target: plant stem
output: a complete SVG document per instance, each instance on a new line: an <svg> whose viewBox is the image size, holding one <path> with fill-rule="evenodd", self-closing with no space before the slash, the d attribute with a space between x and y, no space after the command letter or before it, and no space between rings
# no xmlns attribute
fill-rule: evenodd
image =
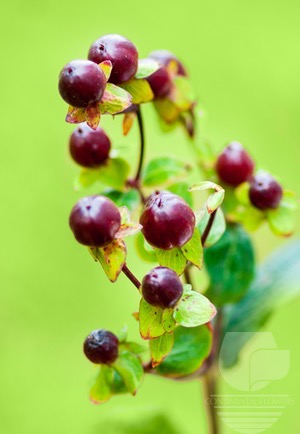
<svg viewBox="0 0 300 434"><path fill-rule="evenodd" d="M215 408L213 404L212 396L216 394L217 390L216 381L216 375L213 369L208 371L203 378L203 389L204 399L207 416L209 428L209 434L219 434L219 429L217 416Z"/></svg>
<svg viewBox="0 0 300 434"><path fill-rule="evenodd" d="M136 180L137 184L140 179L141 172L143 164L145 147L145 142L144 127L142 115L140 106L137 111L137 117L139 129L140 137L140 155L138 167L137 172L135 178L135 182Z"/></svg>
<svg viewBox="0 0 300 434"><path fill-rule="evenodd" d="M204 246L209 234L213 224L216 214L217 209L211 213L206 227L201 237L202 246Z"/></svg>
<svg viewBox="0 0 300 434"><path fill-rule="evenodd" d="M126 276L134 285L137 289L139 289L141 285L141 283L139 281L129 269L125 263L121 271L126 275Z"/></svg>

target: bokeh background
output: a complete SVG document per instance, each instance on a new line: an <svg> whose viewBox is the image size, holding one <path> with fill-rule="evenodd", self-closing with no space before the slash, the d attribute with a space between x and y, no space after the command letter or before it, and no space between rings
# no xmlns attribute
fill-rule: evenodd
<svg viewBox="0 0 300 434"><path fill-rule="evenodd" d="M12 0L1 5L1 170L1 259L0 331L1 335L0 370L0 429L4 434L79 434L168 433L166 415L180 434L206 433L206 426L199 382L179 383L157 378L147 378L137 397L121 396L102 406L93 406L88 399L88 391L96 371L81 353L82 341L91 329L103 327L116 331L127 322L131 337L137 337L136 324L129 314L137 308L138 295L122 276L115 285L110 285L84 249L75 243L67 223L70 208L82 193L73 191L72 182L79 169L68 158L67 141L73 127L64 122L66 107L57 92L57 76L64 64L75 58L85 58L89 45L102 34L119 33L133 39L143 57L154 49L166 48L177 54L187 66L198 97L209 115L207 133L218 150L229 140L240 140L256 157L258 165L277 174L284 184L299 192L300 134L300 57L300 3L295 0L227 0L210 2L202 0L168 1L76 1ZM286 378L268 387L266 393L290 394L294 401L270 432L298 434L299 376L300 354L298 333L300 300L277 311L265 329L273 332L280 348L291 350L291 368ZM190 156L185 136L180 130L164 136L157 125L154 112L150 106L145 109L147 120L147 157L164 153ZM104 123L116 145L124 144L128 158L135 159L137 130L122 139L120 119L105 119ZM264 227L254 237L259 261L285 241L277 239ZM135 270L139 278L149 267L141 265ZM146 419L156 414L155 424L151 428ZM135 264L134 252L130 251L129 264ZM222 391L229 393L226 385L222 384ZM118 429L115 424L119 419L122 423Z"/></svg>

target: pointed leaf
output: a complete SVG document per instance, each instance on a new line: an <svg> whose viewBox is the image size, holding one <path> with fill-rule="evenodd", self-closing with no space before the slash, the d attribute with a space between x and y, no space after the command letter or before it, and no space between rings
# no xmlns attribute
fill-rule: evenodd
<svg viewBox="0 0 300 434"><path fill-rule="evenodd" d="M125 136L129 133L133 125L136 118L136 114L135 112L131 112L129 113L125 113L123 120L122 127L124 137Z"/></svg>
<svg viewBox="0 0 300 434"><path fill-rule="evenodd" d="M132 104L132 98L130 94L123 89L111 83L107 83L104 94L99 104L101 114L109 114L114 115L114 114L122 112Z"/></svg>
<svg viewBox="0 0 300 434"><path fill-rule="evenodd" d="M135 73L135 78L138 79L143 79L148 77L158 70L160 66L158 62L154 60L149 58L144 58L146 59L140 59L138 62L138 69L136 75Z"/></svg>
<svg viewBox="0 0 300 434"><path fill-rule="evenodd" d="M99 64L99 66L103 72L106 78L106 81L108 81L110 77L112 69L112 65L111 61L107 60L105 60Z"/></svg>
<svg viewBox="0 0 300 434"><path fill-rule="evenodd" d="M109 366L105 365L101 365L100 370L95 382L90 391L90 398L93 403L98 404L108 401L113 394L112 388L114 373L113 369Z"/></svg>
<svg viewBox="0 0 300 434"><path fill-rule="evenodd" d="M198 229L196 227L195 229L192 237L182 248L181 246L181 250L187 260L200 269L202 268L203 264L203 249L202 247L200 234Z"/></svg>
<svg viewBox="0 0 300 434"><path fill-rule="evenodd" d="M210 214L216 210L222 203L225 195L225 190L221 190L214 193L209 196L206 203L207 209Z"/></svg>
<svg viewBox="0 0 300 434"><path fill-rule="evenodd" d="M172 334L165 333L165 334L155 339L151 340L149 344L151 356L152 363L152 367L155 367L159 365L171 351L174 343L174 335Z"/></svg>
<svg viewBox="0 0 300 434"><path fill-rule="evenodd" d="M119 354L118 359L111 365L118 373L122 378L126 386L128 391L133 395L135 395L137 390L140 386L143 380L144 372L140 359L129 351L124 351Z"/></svg>
<svg viewBox="0 0 300 434"><path fill-rule="evenodd" d="M86 108L86 121L89 127L95 130L96 130L100 122L101 115L100 111L99 104L94 104L96 105L91 105Z"/></svg>
<svg viewBox="0 0 300 434"><path fill-rule="evenodd" d="M190 168L187 164L177 159L170 157L158 157L151 160L146 167L144 173L143 184L146 186L154 186L162 184L175 178L182 177L186 176Z"/></svg>
<svg viewBox="0 0 300 434"><path fill-rule="evenodd" d="M124 265L126 261L126 246L124 242L119 239L115 239L112 243L102 248L91 248L89 249L93 257L98 261L99 261L104 271L111 282L115 282L121 272Z"/></svg>
<svg viewBox="0 0 300 434"><path fill-rule="evenodd" d="M221 208L219 208L216 212L212 227L211 228L208 236L205 243L205 247L208 247L216 243L221 237L225 231L226 227L226 224L224 214ZM202 235L208 223L210 215L207 210L206 208L205 211L202 216L197 226L200 231Z"/></svg>
<svg viewBox="0 0 300 434"><path fill-rule="evenodd" d="M270 227L273 232L277 235L286 237L292 235L295 229L295 217L294 212L295 202L292 200L295 198L284 195L277 209L273 210L269 210L267 213L267 219Z"/></svg>
<svg viewBox="0 0 300 434"><path fill-rule="evenodd" d="M86 119L86 112L85 108L77 108L70 106L69 105L68 111L66 117L66 122L73 124L81 123L85 121Z"/></svg>
<svg viewBox="0 0 300 434"><path fill-rule="evenodd" d="M163 311L162 318L162 322L164 330L168 333L170 333L174 330L176 326L176 322L173 316L174 310L175 309L172 308L168 309L164 309Z"/></svg>
<svg viewBox="0 0 300 434"><path fill-rule="evenodd" d="M216 191L222 191L223 189L224 188L214 182L208 181L202 181L202 182L195 184L191 187L190 187L189 191L201 191L210 189L214 189Z"/></svg>
<svg viewBox="0 0 300 434"><path fill-rule="evenodd" d="M180 248L174 248L170 250L166 250L156 249L155 250L157 257L157 259L160 265L166 267L173 269L178 275L181 275L184 271L187 261L187 260Z"/></svg>
<svg viewBox="0 0 300 434"><path fill-rule="evenodd" d="M154 96L150 86L147 80L143 79L138 79L134 78L129 81L121 85L123 89L125 89L132 97L132 103L135 104L139 104L148 102L152 100Z"/></svg>
<svg viewBox="0 0 300 434"><path fill-rule="evenodd" d="M141 337L146 340L155 338L160 336L166 332L163 327L162 320L163 311L161 308L152 306L149 304L142 297L140 304L139 316L140 330Z"/></svg>

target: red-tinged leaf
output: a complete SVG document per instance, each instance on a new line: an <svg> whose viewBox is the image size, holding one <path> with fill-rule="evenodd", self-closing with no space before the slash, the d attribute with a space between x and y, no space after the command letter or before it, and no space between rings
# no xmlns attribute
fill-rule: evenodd
<svg viewBox="0 0 300 434"><path fill-rule="evenodd" d="M111 61L107 60L105 60L99 64L99 66L102 70L106 78L106 81L108 81L110 77L112 69L112 65Z"/></svg>
<svg viewBox="0 0 300 434"><path fill-rule="evenodd" d="M131 113L127 113L124 115L122 127L123 131L123 135L126 136L130 131L133 125L134 121L136 117L136 113L132 112Z"/></svg>
<svg viewBox="0 0 300 434"><path fill-rule="evenodd" d="M100 122L101 115L99 105L97 104L93 105L91 105L86 108L86 121L89 126L93 129L96 130Z"/></svg>
<svg viewBox="0 0 300 434"><path fill-rule="evenodd" d="M69 105L68 111L66 117L66 122L73 124L81 123L85 121L86 119L86 113L85 108L77 108L70 106Z"/></svg>
<svg viewBox="0 0 300 434"><path fill-rule="evenodd" d="M105 91L103 96L99 104L101 114L109 114L113 115L122 112L129 107L132 103L132 96L125 90L111 83L107 83Z"/></svg>
<svg viewBox="0 0 300 434"><path fill-rule="evenodd" d="M126 261L126 256L127 252L125 243L120 239L114 239L112 243L102 248L89 248L90 253L96 261L99 261L104 271L111 282L115 282L121 272L124 265Z"/></svg>

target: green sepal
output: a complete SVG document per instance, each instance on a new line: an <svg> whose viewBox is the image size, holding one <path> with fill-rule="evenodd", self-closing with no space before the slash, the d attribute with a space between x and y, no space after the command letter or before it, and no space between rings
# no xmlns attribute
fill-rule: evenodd
<svg viewBox="0 0 300 434"><path fill-rule="evenodd" d="M144 172L143 181L143 185L147 186L147 187L160 185L172 180L182 177L186 176L190 168L187 164L175 158L171 157L158 157L151 160L147 165Z"/></svg>
<svg viewBox="0 0 300 434"><path fill-rule="evenodd" d="M124 89L111 83L107 83L103 96L99 104L100 112L102 114L108 114L113 115L122 112L130 106L133 102L132 95Z"/></svg>
<svg viewBox="0 0 300 434"><path fill-rule="evenodd" d="M196 228L195 227L192 238L182 247L181 248L182 253L184 254L185 258L198 268L201 269L203 265L203 251L200 234L198 229Z"/></svg>
<svg viewBox="0 0 300 434"><path fill-rule="evenodd" d="M153 100L154 96L151 88L147 80L143 79L138 79L134 78L129 81L121 84L121 87L131 95L133 104L139 104L148 102L152 100Z"/></svg>
<svg viewBox="0 0 300 434"><path fill-rule="evenodd" d="M266 216L271 230L277 235L286 237L292 235L295 229L295 218L294 211L298 204L295 197L293 193L288 191L284 191L282 199L277 209L267 211Z"/></svg>
<svg viewBox="0 0 300 434"><path fill-rule="evenodd" d="M149 58L144 58L146 59L140 59L138 62L138 68L136 73L135 76L136 79L142 79L146 78L150 76L157 71L160 67L159 63L158 62L154 60Z"/></svg>
<svg viewBox="0 0 300 434"><path fill-rule="evenodd" d="M111 365L117 372L122 378L124 382L129 393L135 395L142 382L144 376L144 372L142 364L140 360L137 356L132 353L128 351L122 351L119 355L116 361Z"/></svg>
<svg viewBox="0 0 300 434"><path fill-rule="evenodd" d="M137 252L141 258L142 259L148 262L157 262L157 256L155 251L147 242L142 234L143 233L138 233L135 239L135 247L136 245Z"/></svg>
<svg viewBox="0 0 300 434"><path fill-rule="evenodd" d="M211 330L205 325L197 327L191 328L180 327L182 326L177 327L174 332L174 346L170 353L166 358L156 369L156 371L159 375L176 378L191 374L199 369L204 361L209 355L211 350L212 340Z"/></svg>
<svg viewBox="0 0 300 434"><path fill-rule="evenodd" d="M184 291L182 296L176 305L174 309L174 318L177 323L185 327L196 327L207 323L213 319L216 314L216 310L213 304L204 296L192 290L191 285L184 285Z"/></svg>
<svg viewBox="0 0 300 434"><path fill-rule="evenodd" d="M173 334L165 333L165 334L157 338L150 340L149 345L151 356L152 367L155 367L159 365L171 351L174 343L174 336Z"/></svg>
<svg viewBox="0 0 300 434"><path fill-rule="evenodd" d="M181 275L184 271L187 261L186 257L185 256L180 248L174 248L170 250L167 250L155 249L157 260L161 266L167 267L172 269L179 275Z"/></svg>
<svg viewBox="0 0 300 434"><path fill-rule="evenodd" d="M168 333L172 333L176 326L176 322L173 316L174 310L173 308L167 308L163 310L162 319L162 323L164 330Z"/></svg>
<svg viewBox="0 0 300 434"><path fill-rule="evenodd" d="M98 248L90 247L89 250L94 259L100 263L105 273L111 282L115 282L121 272L124 265L126 261L126 254L127 256L126 246L123 240L119 239L114 239L110 244L102 248Z"/></svg>
<svg viewBox="0 0 300 434"><path fill-rule="evenodd" d="M183 198L192 209L193 207L193 198L191 192L189 191L189 187L188 183L184 182L177 182L167 187L167 190Z"/></svg>
<svg viewBox="0 0 300 434"><path fill-rule="evenodd" d="M205 247L209 247L216 243L221 237L224 233L226 229L226 223L225 219L224 214L221 208L217 209L213 224L210 230L207 238L205 242ZM207 226L210 216L210 215L205 207L197 225L197 226L202 236L204 231Z"/></svg>
<svg viewBox="0 0 300 434"><path fill-rule="evenodd" d="M139 325L141 337L146 340L152 339L160 336L164 334L165 332L162 321L163 310L161 308L152 306L146 302L143 297L140 302L139 315Z"/></svg>

